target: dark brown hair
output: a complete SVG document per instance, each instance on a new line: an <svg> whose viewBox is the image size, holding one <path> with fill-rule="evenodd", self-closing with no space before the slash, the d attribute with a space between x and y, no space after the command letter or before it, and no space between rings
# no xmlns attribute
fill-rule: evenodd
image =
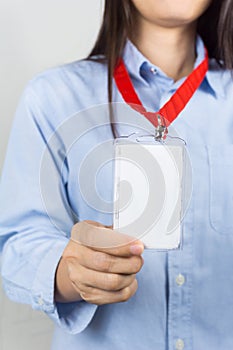
<svg viewBox="0 0 233 350"><path fill-rule="evenodd" d="M106 63L108 68L108 94L109 102L112 103L112 80L115 67L122 53L127 38L131 38L133 31L133 26L136 10L131 0L105 0L105 6L102 25L96 42L88 58L89 59L96 55L100 55L103 57L97 61ZM205 43L211 58L215 58L223 69L233 69L233 0L212 0L212 3L205 13L199 18L198 22L197 31ZM113 116L111 111L110 115L111 121L111 125L113 125ZM116 129L112 126L114 136L116 136Z"/></svg>

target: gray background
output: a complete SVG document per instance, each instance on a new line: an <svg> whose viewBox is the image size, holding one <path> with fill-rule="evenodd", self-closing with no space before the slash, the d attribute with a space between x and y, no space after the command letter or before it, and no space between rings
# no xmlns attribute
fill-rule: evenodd
<svg viewBox="0 0 233 350"><path fill-rule="evenodd" d="M38 1L32 0L0 0L0 92L1 96L0 103L0 174L3 165L7 142L15 110L21 93L30 78L47 68L85 57L90 50L95 40L100 24L103 6L103 0L42 0ZM52 324L43 314L31 310L29 306L20 305L10 302L3 294L0 280L0 350L49 350L52 331Z"/></svg>

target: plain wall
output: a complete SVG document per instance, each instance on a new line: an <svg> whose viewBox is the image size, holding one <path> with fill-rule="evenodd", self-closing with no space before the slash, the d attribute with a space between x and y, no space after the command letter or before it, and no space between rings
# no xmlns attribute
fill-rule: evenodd
<svg viewBox="0 0 233 350"><path fill-rule="evenodd" d="M95 40L101 21L103 5L103 0L42 0L38 1L32 0L0 0L0 131L0 175L4 159L11 125L19 98L27 82L36 74L50 67L82 58L88 54ZM0 350L49 350L52 331L52 323L48 320L47 316L31 310L29 306L20 305L10 302L3 294L0 280Z"/></svg>

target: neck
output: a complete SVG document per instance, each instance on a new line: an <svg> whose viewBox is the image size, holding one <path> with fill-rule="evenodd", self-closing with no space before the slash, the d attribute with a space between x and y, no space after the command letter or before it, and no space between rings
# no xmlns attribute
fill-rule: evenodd
<svg viewBox="0 0 233 350"><path fill-rule="evenodd" d="M163 28L150 23L140 23L139 31L132 40L133 42L143 55L153 64L159 67L170 77L176 81L190 74L193 69L196 57L195 47L196 29L195 24L183 27L173 28Z"/></svg>

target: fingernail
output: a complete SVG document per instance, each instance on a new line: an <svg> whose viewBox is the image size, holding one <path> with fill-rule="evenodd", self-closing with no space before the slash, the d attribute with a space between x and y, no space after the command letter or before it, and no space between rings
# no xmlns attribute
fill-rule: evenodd
<svg viewBox="0 0 233 350"><path fill-rule="evenodd" d="M144 247L140 244L136 244L138 245L134 245L130 246L130 252L135 255L140 255L143 251Z"/></svg>

